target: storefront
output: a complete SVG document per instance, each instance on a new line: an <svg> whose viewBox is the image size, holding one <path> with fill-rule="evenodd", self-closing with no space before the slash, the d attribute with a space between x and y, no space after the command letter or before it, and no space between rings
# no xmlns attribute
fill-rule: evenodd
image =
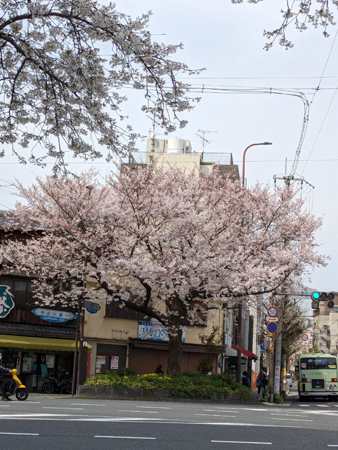
<svg viewBox="0 0 338 450"><path fill-rule="evenodd" d="M6 335L0 335L0 348L3 353L3 364L8 367L15 367L22 382L26 385L28 389L37 391L41 390L42 385L49 374L54 374L58 378L64 375L68 375L72 377L75 345L75 341L70 339L60 339L28 336ZM87 350L91 352L91 347L87 345Z"/></svg>

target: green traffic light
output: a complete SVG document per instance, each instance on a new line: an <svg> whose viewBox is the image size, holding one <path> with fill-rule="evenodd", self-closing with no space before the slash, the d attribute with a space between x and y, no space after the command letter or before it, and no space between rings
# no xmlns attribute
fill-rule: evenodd
<svg viewBox="0 0 338 450"><path fill-rule="evenodd" d="M314 299L319 299L320 297L320 293L318 292L314 292L312 295Z"/></svg>

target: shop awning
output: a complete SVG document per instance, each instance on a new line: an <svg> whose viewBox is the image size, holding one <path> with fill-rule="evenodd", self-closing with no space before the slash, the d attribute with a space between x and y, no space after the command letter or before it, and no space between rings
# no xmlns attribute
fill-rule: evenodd
<svg viewBox="0 0 338 450"><path fill-rule="evenodd" d="M75 348L75 341L67 339L59 339L36 337L25 336L5 335L0 335L0 347L7 347L19 349L30 350L40 350L61 351L65 351L74 352ZM91 346L87 344L87 348L88 352L91 352L92 348Z"/></svg>
<svg viewBox="0 0 338 450"><path fill-rule="evenodd" d="M258 358L255 354L247 350L242 348L241 351L242 354L250 358L255 359L257 360ZM238 348L235 344L232 344L231 347L232 349L237 351L237 347Z"/></svg>

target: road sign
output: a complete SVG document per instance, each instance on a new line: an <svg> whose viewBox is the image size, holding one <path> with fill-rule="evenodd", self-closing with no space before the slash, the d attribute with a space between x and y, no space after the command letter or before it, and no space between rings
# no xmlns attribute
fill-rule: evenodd
<svg viewBox="0 0 338 450"><path fill-rule="evenodd" d="M46 309L42 308L38 308L31 311L33 312L33 313L41 318L41 319L52 322L66 322L66 321L75 319L77 316L74 314L70 312L54 310Z"/></svg>
<svg viewBox="0 0 338 450"><path fill-rule="evenodd" d="M278 309L274 306L270 306L268 309L268 316L271 318L276 318L278 315Z"/></svg>
<svg viewBox="0 0 338 450"><path fill-rule="evenodd" d="M308 335L307 334L303 334L301 338L303 340L301 341L305 341L304 342L308 340Z"/></svg>
<svg viewBox="0 0 338 450"><path fill-rule="evenodd" d="M271 333L273 333L277 331L277 324L274 322L269 322L267 325L267 330Z"/></svg>
<svg viewBox="0 0 338 450"><path fill-rule="evenodd" d="M260 344L260 349L261 351L265 351L265 344L263 343Z"/></svg>
<svg viewBox="0 0 338 450"><path fill-rule="evenodd" d="M83 305L89 313L93 314L98 312L101 308L102 307L98 304L87 300L83 302Z"/></svg>

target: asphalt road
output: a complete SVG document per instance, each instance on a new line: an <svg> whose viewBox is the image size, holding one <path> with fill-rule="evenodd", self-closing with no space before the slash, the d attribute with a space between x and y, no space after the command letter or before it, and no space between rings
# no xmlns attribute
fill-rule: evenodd
<svg viewBox="0 0 338 450"><path fill-rule="evenodd" d="M338 403L330 403L320 400L309 403L299 403L297 393L292 396L284 405L261 404L255 405L232 405L204 403L120 401L89 399L79 399L75 397L31 395L26 402L0 402L0 445L3 450L21 449L28 450L60 450L69 449L94 450L119 449L142 450L163 449L167 450L252 449L287 449L310 450L338 448Z"/></svg>

